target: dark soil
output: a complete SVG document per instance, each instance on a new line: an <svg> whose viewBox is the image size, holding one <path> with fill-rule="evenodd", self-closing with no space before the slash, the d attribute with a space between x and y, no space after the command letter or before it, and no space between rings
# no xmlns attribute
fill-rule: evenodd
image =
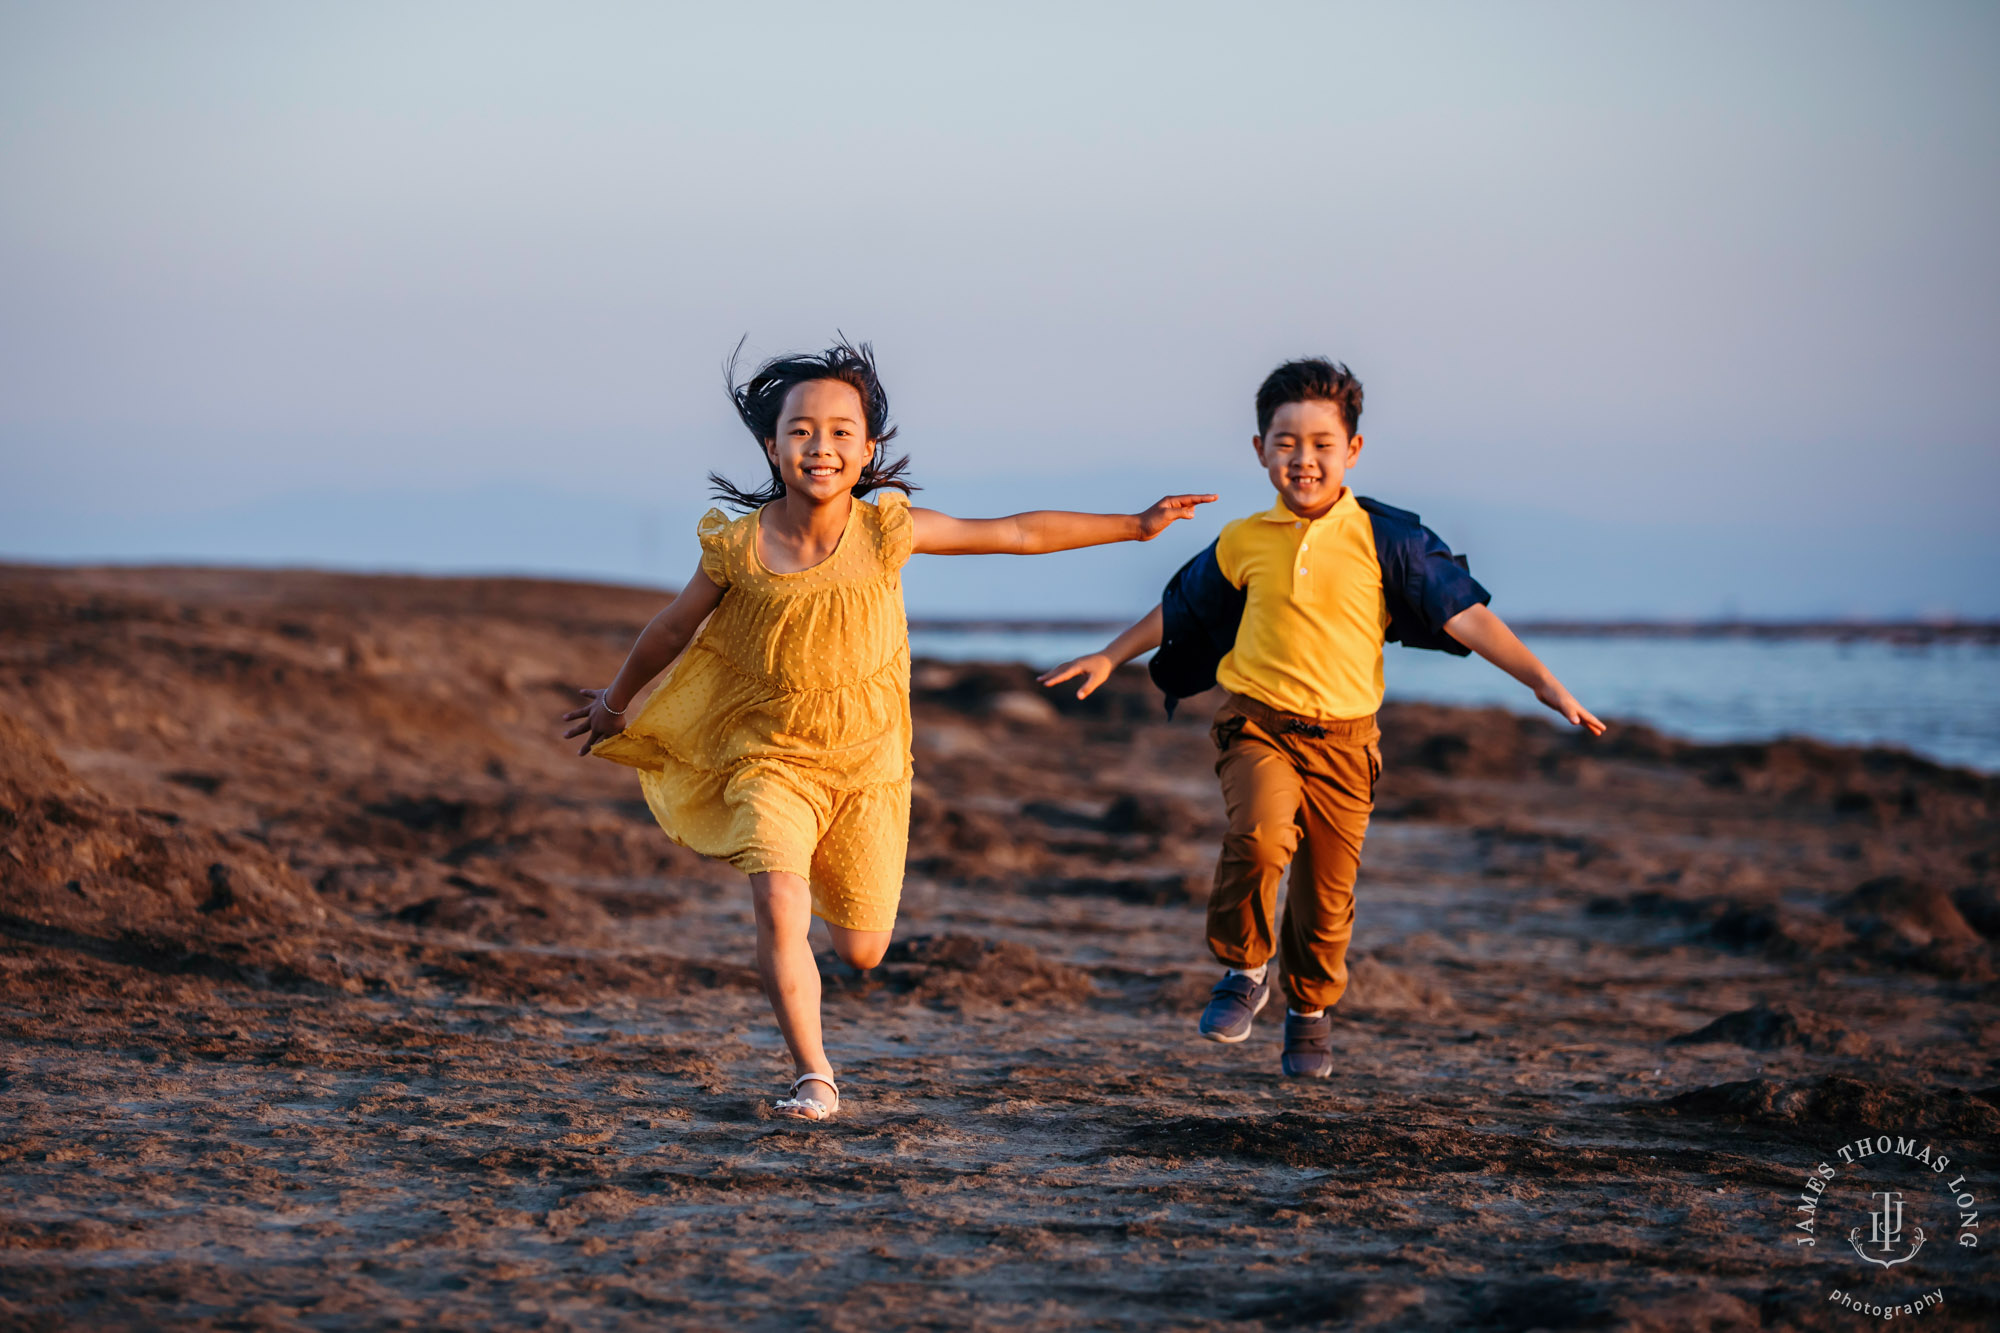
<svg viewBox="0 0 2000 1333"><path fill-rule="evenodd" d="M1908 1208L1933 1239L1907 1266L1862 1264L1840 1238L1867 1221L1865 1198L1828 1195L1826 1243L1802 1248L1792 1230L1802 1179L1859 1135L1927 1135L1991 1218L2000 1199L2000 783L1900 753L1795 742L1704 747L1624 724L1594 742L1500 711L1391 706L1333 1079L1281 1080L1275 1009L1240 1047L1197 1041L1193 1021L1218 970L1204 955L1201 908L1222 826L1201 699L1170 724L1136 669L1082 704L1011 666L916 665L918 792L899 940L868 975L825 958L827 1031L848 1101L820 1127L769 1118L789 1071L751 967L750 903L738 877L673 846L651 822L629 771L577 758L553 718L611 670L659 595L557 583L187 570L50 570L0 567L0 1327L31 1329L657 1328L1845 1328L1871 1322L1827 1302L1833 1288L1880 1303L1943 1289L1923 1328L1989 1328L2000 1322L2000 1282L1955 1215L1911 1183Z"/></svg>

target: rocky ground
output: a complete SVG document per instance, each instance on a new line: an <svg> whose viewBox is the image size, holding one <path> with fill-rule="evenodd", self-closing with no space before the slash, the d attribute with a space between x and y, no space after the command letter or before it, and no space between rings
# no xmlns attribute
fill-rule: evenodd
<svg viewBox="0 0 2000 1333"><path fill-rule="evenodd" d="M1922 1327L1987 1328L2000 1321L2000 1138L2000 782L1897 754L1796 743L1696 747L1626 724L1593 743L1499 712L1403 706L1384 713L1385 770L1361 888L1354 987L1338 1011L1339 1073L1311 1087L1278 1078L1275 1022L1236 1048L1196 1041L1192 1023L1211 979L1199 914L1221 828L1202 707L1169 724L1136 670L1084 704L1038 691L1023 668L917 664L918 787L909 884L890 962L864 977L827 962L829 1038L848 1096L841 1118L818 1127L768 1119L788 1069L751 971L748 897L735 876L670 845L649 820L629 771L577 758L553 718L610 671L658 595L542 582L0 567L0 1323L10 1328L1232 1327L1771 1328L1872 1325L1828 1296L1901 1303L1941 1290ZM1846 1239L1882 1188L1900 1189L1926 1247L1894 1268L1863 1263ZM1898 1135L1953 1159L1939 1176L1893 1151L1847 1166L1836 1151L1865 1133ZM1796 1244L1803 1183L1820 1161L1835 1167L1811 1249Z"/></svg>

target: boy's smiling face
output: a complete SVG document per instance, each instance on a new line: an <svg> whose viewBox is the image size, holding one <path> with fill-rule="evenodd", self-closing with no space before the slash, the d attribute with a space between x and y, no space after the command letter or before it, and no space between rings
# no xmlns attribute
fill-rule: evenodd
<svg viewBox="0 0 2000 1333"><path fill-rule="evenodd" d="M1282 404L1273 415L1267 433L1253 437L1253 446L1272 483L1292 513L1308 520L1325 515L1342 496L1345 472L1357 462L1364 443L1362 435L1349 436L1338 405L1322 400L1303 400Z"/></svg>
<svg viewBox="0 0 2000 1333"><path fill-rule="evenodd" d="M797 385L788 392L779 416L777 439L765 441L765 449L787 490L822 504L854 489L875 448L867 436L866 414L860 395L851 385L839 380L812 380Z"/></svg>

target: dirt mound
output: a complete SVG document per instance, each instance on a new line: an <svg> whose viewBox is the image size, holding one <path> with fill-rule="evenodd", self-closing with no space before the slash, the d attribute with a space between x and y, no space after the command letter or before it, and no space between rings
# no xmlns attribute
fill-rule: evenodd
<svg viewBox="0 0 2000 1333"><path fill-rule="evenodd" d="M1350 959L1348 988L1337 1007L1341 1015L1430 1014L1453 1008L1454 1002L1450 990L1433 979L1422 977L1366 954Z"/></svg>
<svg viewBox="0 0 2000 1333"><path fill-rule="evenodd" d="M908 997L937 1007L1081 1005L1095 993L1092 980L1085 971L1046 959L1027 946L1008 940L984 940L961 934L921 935L893 942L879 967L859 975L843 964L822 961L823 980L828 994L842 993L866 996L884 993Z"/></svg>
<svg viewBox="0 0 2000 1333"><path fill-rule="evenodd" d="M1737 1081L1686 1091L1657 1104L1658 1110L1677 1115L1807 1131L1823 1138L1871 1131L1924 1130L1973 1138L2000 1133L2000 1089L1973 1092L1957 1088L1926 1088L1890 1082L1873 1082L1841 1075L1831 1075L1807 1082L1786 1082L1768 1079Z"/></svg>
<svg viewBox="0 0 2000 1333"><path fill-rule="evenodd" d="M600 905L512 864L508 843L523 843L522 821L501 804L438 797L326 800L318 809L294 806L280 819L293 851L285 856L257 836L202 825L197 812L121 805L78 778L40 735L11 712L0 714L0 933L68 959L137 968L153 973L278 986L397 987L418 975L510 993L576 988L577 968L430 956L366 928L366 921L516 944L609 942L614 920ZM174 770L163 781L207 798L229 785L221 776ZM535 986L513 973L536 972Z"/></svg>
<svg viewBox="0 0 2000 1333"><path fill-rule="evenodd" d="M1757 743L1707 745L1678 740L1635 722L1620 722L1594 741L1540 719L1496 709L1458 709L1434 705L1390 703L1381 712L1386 787L1395 791L1399 769L1457 778L1518 778L1536 775L1571 784L1606 761L1670 766L1695 774L1704 787L1719 792L1735 792L1833 813L1842 820L1880 827L1925 828L1944 834L1986 829L2000 812L2000 778L1943 766L1903 751L1881 748L1847 748L1796 737Z"/></svg>
<svg viewBox="0 0 2000 1333"><path fill-rule="evenodd" d="M394 920L412 926L450 930L484 940L527 944L602 940L609 936L613 918L601 907L578 894L546 883L534 876L497 863L479 870L479 879L463 873L444 874L441 891L414 898L393 912Z"/></svg>
<svg viewBox="0 0 2000 1333"><path fill-rule="evenodd" d="M1883 825L1914 823L1948 827L1991 818L2000 805L2000 779L1940 765L1904 751L1881 748L1853 749L1795 738L1754 746L1693 747L1683 762L1694 766L1723 757L1727 764L1716 784L1822 805L1838 815Z"/></svg>
<svg viewBox="0 0 2000 1333"><path fill-rule="evenodd" d="M350 970L324 948L329 914L308 885L272 852L240 836L189 827L173 812L119 810L75 777L40 736L10 713L0 712L0 839L0 931L21 941L157 972L292 985L317 982L350 983Z"/></svg>
<svg viewBox="0 0 2000 1333"><path fill-rule="evenodd" d="M1564 750L1559 731L1543 720L1495 708L1468 709L1409 703L1384 705L1379 716L1385 776L1403 768L1452 777L1518 777L1527 775Z"/></svg>
<svg viewBox="0 0 2000 1333"><path fill-rule="evenodd" d="M1372 818L1382 822L1421 821L1454 824L1469 823L1472 817L1468 803L1442 789L1442 785L1422 775L1403 770L1386 770L1375 792L1375 807Z"/></svg>
<svg viewBox="0 0 2000 1333"><path fill-rule="evenodd" d="M1860 940L1857 952L1879 965L1968 981L1990 981L1997 975L1995 950L1967 920L1950 894L1932 882L1904 875L1888 875L1869 880L1838 901L1846 924Z"/></svg>
<svg viewBox="0 0 2000 1333"><path fill-rule="evenodd" d="M1759 954L1778 962L1844 962L1857 967L1915 971L1962 980L1990 980L1995 974L1994 951L1958 908L1955 898L1928 882L1897 874L1871 880L1852 892L1831 900L1828 912L1795 903L1716 896L1682 897L1650 889L1627 895L1603 894L1591 898L1584 909L1592 916L1623 916L1687 923L1693 939L1728 950ZM1975 913L1982 909L1977 889L1960 893ZM1555 873L1544 872L1546 880L1559 882Z"/></svg>
<svg viewBox="0 0 2000 1333"><path fill-rule="evenodd" d="M1711 1043L1733 1044L1756 1050L1795 1049L1826 1053L1859 1054L1870 1048L1866 1038L1812 1015L1761 1003L1750 1008L1724 1015L1698 1030L1668 1039L1668 1045L1689 1045Z"/></svg>
<svg viewBox="0 0 2000 1333"><path fill-rule="evenodd" d="M1723 901L1708 904L1703 915L1713 914L1701 933L1706 940L1729 949L1761 952L1774 959L1797 960L1835 953L1851 946L1854 937L1842 923L1816 911L1785 904Z"/></svg>
<svg viewBox="0 0 2000 1333"><path fill-rule="evenodd" d="M57 797L77 791L81 785L55 752L42 737L10 713L0 710L0 799L16 810L38 798Z"/></svg>
<svg viewBox="0 0 2000 1333"><path fill-rule="evenodd" d="M1081 803L1038 800L1025 803L1021 814L1056 829L1085 829L1116 835L1176 835L1201 826L1210 819L1207 812L1184 798L1157 793L1128 791L1119 793L1099 811Z"/></svg>
<svg viewBox="0 0 2000 1333"><path fill-rule="evenodd" d="M1863 938L1921 948L1935 943L1976 943L1981 937L1964 918L1950 894L1933 884L1916 881L1901 875L1889 875L1866 881L1840 902L1851 925Z"/></svg>
<svg viewBox="0 0 2000 1333"><path fill-rule="evenodd" d="M1616 848L1601 839L1535 828L1498 824L1474 828L1473 833L1484 873L1495 878L1518 878L1546 884L1560 884L1573 878L1576 873L1594 865L1600 875L1619 858Z"/></svg>

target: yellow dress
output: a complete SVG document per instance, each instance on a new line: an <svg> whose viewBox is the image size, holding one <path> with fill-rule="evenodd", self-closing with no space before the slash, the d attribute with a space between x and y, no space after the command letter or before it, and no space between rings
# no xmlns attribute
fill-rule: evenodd
<svg viewBox="0 0 2000 1333"><path fill-rule="evenodd" d="M874 503L856 499L835 552L810 570L774 574L757 557L758 512L733 519L713 508L698 523L703 572L724 592L717 608L621 733L598 741L591 753L637 769L644 797L661 826L677 842L747 873L789 872L809 879L815 916L854 930L889 930L894 924L906 856L912 771L909 649L900 573L912 550L913 532L907 497L892 489Z"/></svg>

